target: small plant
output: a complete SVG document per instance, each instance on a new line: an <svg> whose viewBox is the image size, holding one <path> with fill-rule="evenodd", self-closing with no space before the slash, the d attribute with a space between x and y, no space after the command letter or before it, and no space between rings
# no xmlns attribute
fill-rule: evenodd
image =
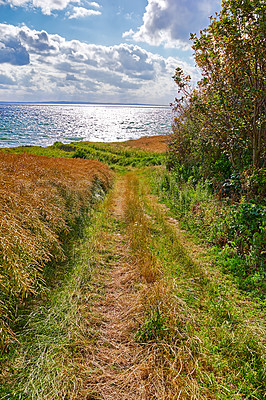
<svg viewBox="0 0 266 400"><path fill-rule="evenodd" d="M166 319L163 315L163 314L158 305L151 311L151 312L149 316L145 319L138 331L136 335L137 340L141 342L145 342L158 339L163 339L167 334L168 329L166 321Z"/></svg>

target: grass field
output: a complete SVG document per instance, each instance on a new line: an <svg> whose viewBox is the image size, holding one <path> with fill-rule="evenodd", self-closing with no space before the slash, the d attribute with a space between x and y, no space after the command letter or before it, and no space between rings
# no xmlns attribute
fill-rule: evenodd
<svg viewBox="0 0 266 400"><path fill-rule="evenodd" d="M6 152L16 154L27 153L39 155L45 155L51 157L80 158L100 161L106 163L112 168L117 170L126 167L141 167L151 165L162 165L165 161L165 153L167 145L168 136L160 135L151 138L147 137L122 143L104 143L82 142L77 142L69 144L64 144L60 142L56 142L54 145L46 147L34 146L26 146L2 150Z"/></svg>
<svg viewBox="0 0 266 400"><path fill-rule="evenodd" d="M11 277L8 290L2 299L2 305L10 304L16 312L16 319L12 325L13 334L7 330L2 344L4 351L1 356L0 399L21 400L101 399L142 400L152 399L165 400L224 400L265 399L266 387L265 316L260 302L249 297L239 288L233 275L225 272L213 254L209 241L195 236L195 229L185 228L171 210L159 200L161 178L167 174L165 166L155 164L156 156L164 157L165 143L164 138L159 137L120 144L83 144L85 148L58 144L45 149L32 147L26 148L27 152L50 153L51 157L32 155L0 154L3 165L1 179L6 194L3 218L14 218L13 234L8 236L10 247L1 247L1 265L6 265L6 249L11 249L10 264L6 269ZM98 159L109 153L107 158L115 174L102 164L82 157L72 158L75 152L98 150ZM17 284L24 279L28 286L24 293ZM94 204L109 189L108 194L102 202ZM12 314L5 309L5 323ZM113 162L110 155L115 155L120 161ZM126 165L125 159L134 160L133 164ZM7 296L14 290L12 302ZM23 149L13 149L9 152L19 152ZM65 155L65 159L55 157ZM148 153L153 161L151 165Z"/></svg>

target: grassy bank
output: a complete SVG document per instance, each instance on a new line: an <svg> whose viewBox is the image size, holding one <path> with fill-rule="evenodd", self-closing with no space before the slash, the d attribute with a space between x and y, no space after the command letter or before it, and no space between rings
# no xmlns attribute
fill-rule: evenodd
<svg viewBox="0 0 266 400"><path fill-rule="evenodd" d="M259 321L262 316L251 303L244 301L234 284L222 274L218 266L210 264L210 255L202 248L194 244L173 222L167 215L167 211L152 198L147 190L148 183L135 177L131 182L131 193L128 197L127 219L132 251L144 282L141 288L142 294L143 316L140 321L136 337L144 347L150 363L150 372L148 384L150 398L177 399L263 399L265 392L265 350L264 345L265 329Z"/></svg>
<svg viewBox="0 0 266 400"><path fill-rule="evenodd" d="M82 225L86 220L93 205L111 185L112 175L107 167L100 163L86 160L70 160L29 155L13 155L0 153L0 189L1 193L0 202L0 266L1 277L0 312L0 345L2 349L9 345L15 338L12 332L12 324L16 316L17 309L26 298L39 293L44 289L46 278L44 270L45 266L58 263L64 259L64 249L69 238L78 230L82 231Z"/></svg>
<svg viewBox="0 0 266 400"><path fill-rule="evenodd" d="M0 388L0 398L11 400L47 400L78 399L84 383L83 380L84 376L82 359L89 346L93 345L97 336L97 325L95 326L90 312L92 302L99 297L103 289L103 280L106 274L109 254L100 250L106 234L107 226L111 223L106 212L105 202L97 207L83 230L82 238L77 238L73 241L66 260L56 267L62 271L57 271L55 281L56 285L50 286L43 297L27 302L20 312L16 325L16 333L18 342L13 344L7 353L2 354L1 359Z"/></svg>

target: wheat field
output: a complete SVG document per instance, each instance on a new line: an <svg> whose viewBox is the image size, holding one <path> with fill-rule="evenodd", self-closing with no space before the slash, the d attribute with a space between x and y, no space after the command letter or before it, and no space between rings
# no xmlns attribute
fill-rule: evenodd
<svg viewBox="0 0 266 400"><path fill-rule="evenodd" d="M107 166L97 161L74 159L55 158L25 154L16 155L0 153L0 348L4 349L15 339L12 329L12 325L18 304L27 297L39 293L45 285L45 278L43 274L43 268L50 261L56 262L64 258L64 254L61 239L67 235L89 211L99 196L109 189L112 182L112 174Z"/></svg>

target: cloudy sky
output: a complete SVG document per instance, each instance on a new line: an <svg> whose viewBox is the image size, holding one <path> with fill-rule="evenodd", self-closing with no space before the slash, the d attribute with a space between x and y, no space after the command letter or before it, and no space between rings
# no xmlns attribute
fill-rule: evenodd
<svg viewBox="0 0 266 400"><path fill-rule="evenodd" d="M94 1L82 0L0 0L0 101L65 101L162 104L168 104L174 100L176 92L172 77L176 67L181 67L196 82L200 77L199 72L195 69L190 40L190 32L197 32L209 24L209 17L219 11L221 0L98 0Z"/></svg>

